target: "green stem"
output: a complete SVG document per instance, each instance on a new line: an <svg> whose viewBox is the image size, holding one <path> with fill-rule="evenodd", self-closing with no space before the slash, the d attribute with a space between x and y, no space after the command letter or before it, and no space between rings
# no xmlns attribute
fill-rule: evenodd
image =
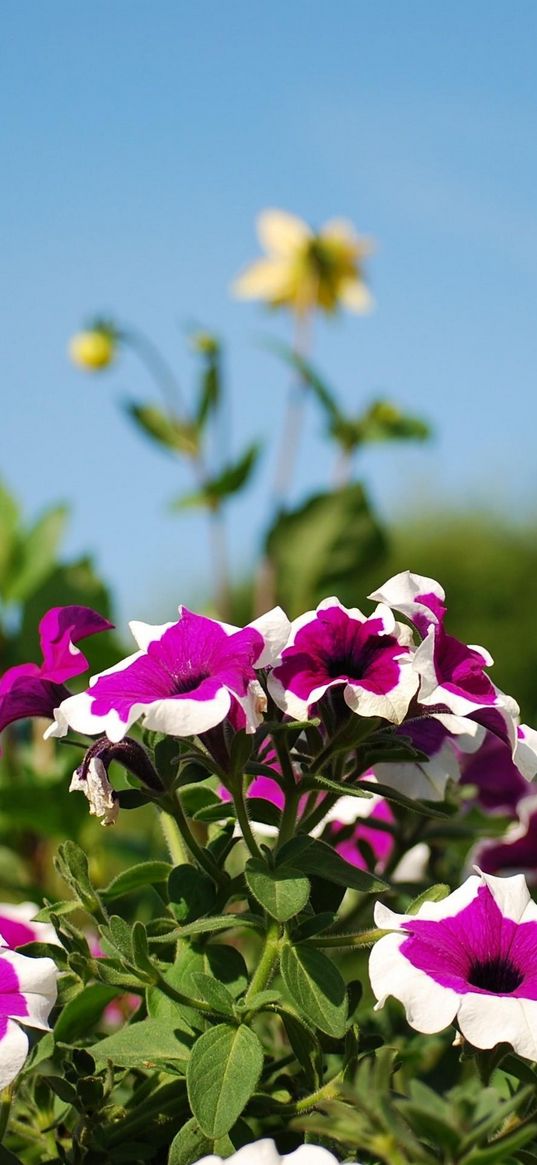
<svg viewBox="0 0 537 1165"><path fill-rule="evenodd" d="M170 814L164 811L159 811L159 822L173 865L181 865L189 862L189 855L176 821Z"/></svg>
<svg viewBox="0 0 537 1165"><path fill-rule="evenodd" d="M275 922L271 922L266 933L264 948L243 1001L247 1005L254 996L265 988L270 979L279 956L281 935L279 925Z"/></svg>
<svg viewBox="0 0 537 1165"><path fill-rule="evenodd" d="M9 1118L13 1094L13 1086L8 1086L2 1090L0 1097L0 1142L2 1142L6 1129Z"/></svg>
<svg viewBox="0 0 537 1165"><path fill-rule="evenodd" d="M252 856L264 860L263 855L254 836L248 816L244 792L243 778L241 778L235 782L232 790L233 798L238 820L244 841Z"/></svg>
<svg viewBox="0 0 537 1165"><path fill-rule="evenodd" d="M156 985L160 991L174 1001L205 1013L209 1013L213 1015L218 1014L209 1004L202 1000L185 995L168 983L164 977L159 976Z"/></svg>
<svg viewBox="0 0 537 1165"><path fill-rule="evenodd" d="M323 947L346 948L361 948L370 946L387 934L392 933L388 930L374 928L367 931L355 934L328 934L315 936L315 948Z"/></svg>
<svg viewBox="0 0 537 1165"><path fill-rule="evenodd" d="M177 826L180 835L188 851L194 859L220 887L227 880L227 875L218 866L207 849L200 845L192 833L182 807L179 797L175 794L166 801L166 810L172 817Z"/></svg>
<svg viewBox="0 0 537 1165"><path fill-rule="evenodd" d="M342 1070L328 1082L312 1093L295 1102L288 1104L283 1104L278 1106L278 1113L289 1115L298 1115L306 1112L315 1107L318 1103L328 1099L336 1099L340 1092L339 1084L343 1081L344 1071Z"/></svg>
<svg viewBox="0 0 537 1165"><path fill-rule="evenodd" d="M297 814L300 797L300 791L297 789L292 791L287 792L281 823L277 848L280 848L295 835Z"/></svg>

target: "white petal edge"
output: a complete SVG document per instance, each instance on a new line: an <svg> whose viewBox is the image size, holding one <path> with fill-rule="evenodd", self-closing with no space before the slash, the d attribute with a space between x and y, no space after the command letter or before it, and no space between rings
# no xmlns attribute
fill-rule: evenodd
<svg viewBox="0 0 537 1165"><path fill-rule="evenodd" d="M22 1068L28 1055L29 1047L28 1037L13 1019L8 1019L5 1034L0 1040L0 1091L8 1086L15 1078Z"/></svg>
<svg viewBox="0 0 537 1165"><path fill-rule="evenodd" d="M442 1030L453 1022L458 1009L460 996L453 990L439 984L423 971L413 966L399 950L406 938L401 935L388 935L379 940L372 949L369 964L369 974L373 992L378 1001L374 1010L379 1010L391 995L403 1004L409 1024L416 1030L425 1034L431 1034Z"/></svg>

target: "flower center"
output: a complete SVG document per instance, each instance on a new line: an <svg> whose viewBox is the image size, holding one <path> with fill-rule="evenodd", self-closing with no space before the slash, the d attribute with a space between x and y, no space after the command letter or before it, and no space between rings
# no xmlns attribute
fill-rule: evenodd
<svg viewBox="0 0 537 1165"><path fill-rule="evenodd" d="M501 994L508 994L513 992L520 986L524 979L524 974L506 957L496 957L488 959L475 961L471 966L468 976L468 981L471 985L492 993Z"/></svg>
<svg viewBox="0 0 537 1165"><path fill-rule="evenodd" d="M193 691L199 687L203 681L209 678L209 673L204 672L192 673L186 675L174 677L174 695L181 695Z"/></svg>

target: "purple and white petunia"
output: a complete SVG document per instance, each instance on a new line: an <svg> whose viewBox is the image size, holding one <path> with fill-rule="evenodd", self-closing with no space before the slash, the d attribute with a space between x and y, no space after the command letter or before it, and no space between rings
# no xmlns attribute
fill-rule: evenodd
<svg viewBox="0 0 537 1165"><path fill-rule="evenodd" d="M34 919L40 908L35 903L30 902L16 903L0 903L0 939L11 949L19 948L34 942L60 944L53 926L47 923L35 922Z"/></svg>
<svg viewBox="0 0 537 1165"><path fill-rule="evenodd" d="M226 1165L270 1165L325 1165L337 1165L337 1159L333 1154L323 1147L311 1144L305 1144L290 1153L280 1154L273 1140L267 1138L243 1146L236 1152L226 1159ZM209 1155L199 1160L196 1165L224 1165L223 1159L215 1155Z"/></svg>
<svg viewBox="0 0 537 1165"><path fill-rule="evenodd" d="M286 641L290 625L281 608L276 608L241 630L194 613L180 606L178 622L155 626L133 621L130 626L139 650L113 667L92 678L87 690L64 701L55 714L55 722L47 735L62 736L71 728L90 735L104 733L113 743L122 740L133 723L141 719L146 728L180 737L200 734L220 723L229 715L233 717L234 726L252 734L261 721L265 705L264 693L256 677L256 670L271 664Z"/></svg>
<svg viewBox="0 0 537 1165"><path fill-rule="evenodd" d="M535 886L537 882L537 795L528 795L518 802L518 820L512 822L503 836L480 842L473 852L473 860L479 864L483 871L490 874L523 873L530 885Z"/></svg>
<svg viewBox="0 0 537 1165"><path fill-rule="evenodd" d="M477 709L505 706L507 699L495 686L486 674L484 669L493 665L493 659L486 649L474 645L468 646L446 632L444 627L445 607L445 592L435 580L406 571L395 576L368 597L380 601L403 614L412 621L423 638L414 655L414 666L420 678L420 684L418 697L420 704L427 706L443 706L455 715L466 716Z"/></svg>
<svg viewBox="0 0 537 1165"><path fill-rule="evenodd" d="M88 668L87 659L76 645L86 637L112 628L113 624L91 609L80 606L53 607L43 617L39 625L39 631L43 660L41 664L29 663L17 665L7 670L0 680L0 731L8 725L18 720L35 716L52 718L54 711L69 694L64 681L79 675Z"/></svg>
<svg viewBox="0 0 537 1165"><path fill-rule="evenodd" d="M269 676L269 690L277 705L286 713L299 719L307 718L316 704L332 689L341 689L344 702L353 712L365 717L380 716L397 725L404 719L418 683L418 678L412 667L411 636L409 629L397 623L388 607L379 605L371 616L365 616L357 609L347 609L334 596L292 622L289 641Z"/></svg>
<svg viewBox="0 0 537 1165"><path fill-rule="evenodd" d="M537 1060L537 905L532 900L523 876L498 878L479 872L479 876L473 875L458 889L439 902L425 902L414 916L396 914L379 902L375 909L375 925L393 931L380 939L371 952L369 968L373 991L381 1008L389 996L393 996L403 1004L409 1024L419 1032L431 1034L456 1022L463 1037L476 1048L489 1049L502 1042L510 1043L517 1053L532 1060Z"/></svg>
<svg viewBox="0 0 537 1165"><path fill-rule="evenodd" d="M58 970L50 958L31 958L1 945L0 950L0 1090L10 1084L20 1071L28 1054L29 1046L28 1037L18 1024L42 1030L49 1030L48 1018L57 996L57 984Z"/></svg>

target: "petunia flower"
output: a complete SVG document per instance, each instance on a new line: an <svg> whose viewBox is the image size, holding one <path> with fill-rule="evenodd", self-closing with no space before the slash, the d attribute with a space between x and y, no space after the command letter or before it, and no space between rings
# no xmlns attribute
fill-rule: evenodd
<svg viewBox="0 0 537 1165"><path fill-rule="evenodd" d="M259 215L257 222L258 236L267 255L248 266L232 285L233 293L241 298L261 298L273 307L286 306L301 316L317 308L332 314L340 305L360 314L371 310L374 303L364 280L363 261L374 250L371 240L358 236L351 224L343 220L329 220L316 234L304 221L293 215L279 210L266 210Z"/></svg>
<svg viewBox="0 0 537 1165"><path fill-rule="evenodd" d="M518 801L518 819L511 823L503 836L480 842L473 851L472 858L487 874L523 873L528 883L535 887L537 883L537 796L531 794Z"/></svg>
<svg viewBox="0 0 537 1165"><path fill-rule="evenodd" d="M385 604L411 619L423 638L414 655L414 666L420 677L418 701L426 707L441 707L455 715L465 716L481 708L506 707L515 714L519 708L493 684L484 670L494 663L487 649L474 645L468 646L446 632L444 626L444 618L446 613L444 589L433 579L406 571L393 577L378 590L368 597Z"/></svg>
<svg viewBox="0 0 537 1165"><path fill-rule="evenodd" d="M38 716L52 719L54 711L69 694L64 681L79 675L88 668L88 660L76 645L88 636L113 628L113 624L90 608L72 605L52 608L43 617L39 625L39 633L43 659L41 664L30 663L17 665L7 670L0 680L0 731L8 725L20 719Z"/></svg>
<svg viewBox="0 0 537 1165"><path fill-rule="evenodd" d="M323 600L316 610L307 612L292 623L290 638L268 679L269 690L277 705L285 712L299 719L306 719L315 705L332 689L341 689L344 702L353 712L365 717L380 716L398 725L404 719L418 683L418 678L412 667L409 629L396 623L390 609L380 604L371 616L366 617L358 609L347 609L334 597Z"/></svg>
<svg viewBox="0 0 537 1165"><path fill-rule="evenodd" d="M64 701L55 713L55 722L46 735L61 736L70 728L89 734L105 733L111 742L121 741L133 723L141 719L146 728L179 737L197 735L210 729L233 713L234 726L253 733L260 722L265 705L264 693L256 677L256 671L272 662L287 639L289 622L281 609L276 608L241 630L194 613L180 606L178 622L155 626L135 621L129 625L140 650L91 679L87 690Z"/></svg>
<svg viewBox="0 0 537 1165"><path fill-rule="evenodd" d="M523 875L497 879L480 871L442 901L424 903L415 915L396 914L379 902L375 908L375 925L393 931L380 939L371 952L369 968L371 983L379 1009L391 995L403 1003L408 1023L417 1031L428 1034L437 1032L456 1022L463 1037L477 1049L489 1049L502 1042L510 1043L516 1053L533 1060L537 1059L537 905L532 901Z"/></svg>
<svg viewBox="0 0 537 1165"><path fill-rule="evenodd" d="M274 1141L267 1138L243 1146L236 1152L226 1159L226 1165L270 1165L318 1165L337 1165L337 1159L333 1154L323 1147L311 1144L305 1144L290 1153L280 1155ZM223 1159L215 1155L209 1155L199 1160L197 1165L223 1165Z"/></svg>
<svg viewBox="0 0 537 1165"><path fill-rule="evenodd" d="M51 958L31 958L9 949L0 943L0 1089L5 1088L19 1073L28 1054L29 1046L28 1037L18 1024L42 1030L49 1030L48 1018L57 996L57 969Z"/></svg>
<svg viewBox="0 0 537 1165"><path fill-rule="evenodd" d="M29 902L21 903L0 903L0 937L10 949L17 949L34 942L60 944L55 931L50 924L33 921L40 908L35 903Z"/></svg>

